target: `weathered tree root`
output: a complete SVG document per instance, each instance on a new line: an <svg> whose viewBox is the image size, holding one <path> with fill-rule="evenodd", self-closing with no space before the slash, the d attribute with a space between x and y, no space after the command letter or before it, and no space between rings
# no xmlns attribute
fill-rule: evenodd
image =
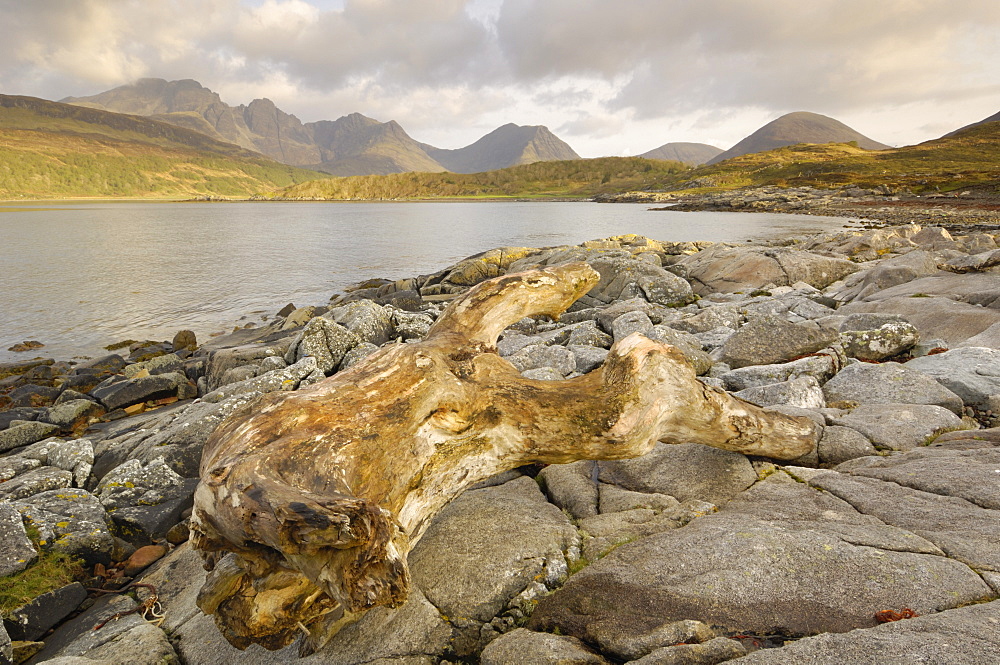
<svg viewBox="0 0 1000 665"><path fill-rule="evenodd" d="M557 315L597 283L598 273L582 262L489 279L454 301L420 343L389 345L356 365L305 390L268 394L224 421L205 446L192 521L193 543L203 553L209 574L198 598L199 608L214 617L225 638L241 649L255 642L269 649L282 648L305 632L304 653L319 647L339 628L375 606L398 606L406 600L410 583L406 557L435 514L464 489L492 475L531 462L564 463L582 459L619 459L643 455L658 442L695 442L746 453L790 460L813 450L818 435L812 421L766 411L702 383L679 351L635 333L613 345L603 366L586 375L563 381L529 381L496 353L496 340L504 328L530 314Z"/></svg>

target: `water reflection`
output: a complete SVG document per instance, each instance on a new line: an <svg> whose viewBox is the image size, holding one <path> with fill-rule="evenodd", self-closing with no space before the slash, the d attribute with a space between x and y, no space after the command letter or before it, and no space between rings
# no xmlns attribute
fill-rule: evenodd
<svg viewBox="0 0 1000 665"><path fill-rule="evenodd" d="M44 355L58 357L100 353L103 346L122 339L169 339L179 328L192 328L201 338L230 326L248 312L274 312L286 303L320 304L349 283L375 276L396 279L434 272L454 261L494 247L572 244L623 233L636 233L662 240L740 241L797 235L842 226L843 219L765 214L648 212L644 205L532 202L366 203L237 203L231 204L127 202L9 205L0 208L0 361L23 357L5 350L26 338L45 342Z"/></svg>

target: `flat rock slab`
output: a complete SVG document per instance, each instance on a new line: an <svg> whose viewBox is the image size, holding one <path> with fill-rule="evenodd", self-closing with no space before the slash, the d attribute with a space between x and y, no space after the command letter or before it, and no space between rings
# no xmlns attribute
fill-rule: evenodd
<svg viewBox="0 0 1000 665"><path fill-rule="evenodd" d="M872 478L823 471L810 479L809 484L827 491L849 503L861 512L875 517L885 523L903 528L932 542L950 557L981 571L1000 572L1000 511L983 508L961 498L931 493Z"/></svg>
<svg viewBox="0 0 1000 665"><path fill-rule="evenodd" d="M721 349L720 360L734 369L755 365L768 365L783 362L818 351L829 346L837 340L838 335L835 331L815 326L792 323L775 316L763 316L752 320L727 339Z"/></svg>
<svg viewBox="0 0 1000 665"><path fill-rule="evenodd" d="M136 614L130 614L114 620L110 619L114 614L131 610L136 607L136 601L127 595L109 594L97 599L93 606L58 627L45 641L45 646L33 662L41 663L56 657L79 657L112 641L136 627L147 623ZM94 630L94 626L106 620L108 621L100 630Z"/></svg>
<svg viewBox="0 0 1000 665"><path fill-rule="evenodd" d="M743 665L786 665L790 663L807 663L811 665L912 665L916 663L935 663L951 665L983 665L1000 662L1000 600L882 625L876 628L855 630L840 634L824 634L795 641L782 648L761 650L729 663Z"/></svg>
<svg viewBox="0 0 1000 665"><path fill-rule="evenodd" d="M510 600L535 580L544 581L547 576L565 575L567 566L564 553L578 542L576 531L562 512L546 500L533 478L521 477L503 485L465 492L440 512L408 557L413 580L425 593L430 601L446 616L488 622L503 610ZM553 586L557 579L549 579Z"/></svg>
<svg viewBox="0 0 1000 665"><path fill-rule="evenodd" d="M920 371L932 377L964 400L966 404L985 410L994 410L1000 407L1000 350L982 347L962 347L938 354L917 358L906 363L905 367Z"/></svg>
<svg viewBox="0 0 1000 665"><path fill-rule="evenodd" d="M69 471L50 466L42 466L21 474L3 483L0 487L0 500L15 501L21 499L26 499L46 491L71 487L73 483L73 474Z"/></svg>
<svg viewBox="0 0 1000 665"><path fill-rule="evenodd" d="M97 563L108 565L111 561L111 554L114 548L114 540L109 527L109 517L97 497L82 489L58 489L39 493L24 501L15 502L15 506L40 533L41 539L54 549L82 559L89 565Z"/></svg>
<svg viewBox="0 0 1000 665"><path fill-rule="evenodd" d="M816 288L822 288L860 269L858 265L849 261L798 250L775 248L730 247L720 244L681 260L688 270L688 277L696 293L703 295L715 292L747 292L767 286L787 286L799 281L805 282Z"/></svg>
<svg viewBox="0 0 1000 665"><path fill-rule="evenodd" d="M577 638L541 633L519 628L491 642L482 652L481 665L607 665L608 661L588 648Z"/></svg>
<svg viewBox="0 0 1000 665"><path fill-rule="evenodd" d="M878 301L903 296L911 296L917 294L932 296L944 296L958 301L973 302L981 294L996 291L1000 285L1000 281L996 273L978 273L962 274L938 273L891 287L866 297L866 301Z"/></svg>
<svg viewBox="0 0 1000 665"><path fill-rule="evenodd" d="M55 625L77 608L87 598L87 590L79 583L75 582L40 595L28 603L11 611L4 619L5 628L12 640L36 641Z"/></svg>
<svg viewBox="0 0 1000 665"><path fill-rule="evenodd" d="M641 632L669 620L696 619L727 632L802 635L876 626L874 614L884 608L909 607L920 613L934 612L990 596L993 592L970 567L944 557L925 538L859 514L845 503L813 491L806 485L780 479L763 484L758 496L743 498L719 513L701 518L683 528L655 535L621 547L572 577L563 588L541 600L527 627L586 638L591 624L616 620L625 629ZM788 506L784 512L762 520L754 511L769 514L780 505Z"/></svg>
<svg viewBox="0 0 1000 665"><path fill-rule="evenodd" d="M953 347L978 334L1000 321L1000 310L985 308L939 296L922 297L896 296L869 302L853 302L839 308L837 313L844 314L865 312L897 314L907 319L918 329L921 339L927 340L938 339L944 340L948 346Z"/></svg>
<svg viewBox="0 0 1000 665"><path fill-rule="evenodd" d="M93 390L91 394L96 398L109 410L122 408L147 401L173 396L177 393L177 380L171 375L153 375L118 382Z"/></svg>
<svg viewBox="0 0 1000 665"><path fill-rule="evenodd" d="M650 453L634 459L598 462L600 482L612 484L634 491L670 495L681 501L694 500L706 501L718 505L723 504L756 482L758 476L745 455L698 444L666 444L658 443Z"/></svg>
<svg viewBox="0 0 1000 665"><path fill-rule="evenodd" d="M992 448L965 450L944 447L916 449L903 454L886 457L866 457L842 466L836 469L853 475L875 478L930 493L961 498L981 507L1000 511L1000 448Z"/></svg>
<svg viewBox="0 0 1000 665"><path fill-rule="evenodd" d="M848 413L831 418L831 424L848 427L857 430L877 446L894 450L904 451L913 449L928 443L941 433L966 427L956 414L940 406L931 405L897 404L862 404Z"/></svg>
<svg viewBox="0 0 1000 665"><path fill-rule="evenodd" d="M931 404L943 407L959 415L964 407L962 398L916 367L894 363L877 364L858 362L843 369L822 387L827 401L831 403L848 401L864 404Z"/></svg>

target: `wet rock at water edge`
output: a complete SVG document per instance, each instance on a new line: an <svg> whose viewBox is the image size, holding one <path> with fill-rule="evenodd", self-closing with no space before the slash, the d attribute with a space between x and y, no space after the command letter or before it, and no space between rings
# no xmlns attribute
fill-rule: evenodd
<svg viewBox="0 0 1000 665"><path fill-rule="evenodd" d="M171 343L172 349L175 353L179 351L194 351L197 347L197 339L195 333L189 330L181 330L176 333Z"/></svg>
<svg viewBox="0 0 1000 665"><path fill-rule="evenodd" d="M143 403L147 401L176 396L178 388L181 382L186 383L187 379L181 375L175 374L161 374L119 381L103 387L96 388L91 394L98 399L109 411Z"/></svg>
<svg viewBox="0 0 1000 665"><path fill-rule="evenodd" d="M44 344L35 340L27 340L16 344L8 348L8 351L15 352L25 352L34 350L45 347Z"/></svg>
<svg viewBox="0 0 1000 665"><path fill-rule="evenodd" d="M54 359L35 359L31 360L20 361L0 363L0 379L23 374L33 367L41 365L51 365L55 363Z"/></svg>
<svg viewBox="0 0 1000 665"><path fill-rule="evenodd" d="M11 391L7 396L10 400L10 406L15 408L20 407L46 407L52 405L58 397L60 392L58 388L33 384L27 384L18 387Z"/></svg>

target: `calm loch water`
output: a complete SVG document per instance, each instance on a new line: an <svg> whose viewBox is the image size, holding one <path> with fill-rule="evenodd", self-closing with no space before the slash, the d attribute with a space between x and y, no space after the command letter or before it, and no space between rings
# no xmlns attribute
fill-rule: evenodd
<svg viewBox="0 0 1000 665"><path fill-rule="evenodd" d="M101 347L123 339L170 339L178 329L193 329L200 339L275 312L289 301L297 305L322 304L346 285L369 277L403 278L434 272L466 256L499 246L537 247L576 243L628 232L671 241L740 241L792 236L842 227L844 219L768 214L653 212L643 205L565 202L277 203L198 203L108 202L104 203L0 204L0 362L40 355L62 359L104 353ZM6 351L14 343L31 339L45 343L45 349L21 354Z"/></svg>

